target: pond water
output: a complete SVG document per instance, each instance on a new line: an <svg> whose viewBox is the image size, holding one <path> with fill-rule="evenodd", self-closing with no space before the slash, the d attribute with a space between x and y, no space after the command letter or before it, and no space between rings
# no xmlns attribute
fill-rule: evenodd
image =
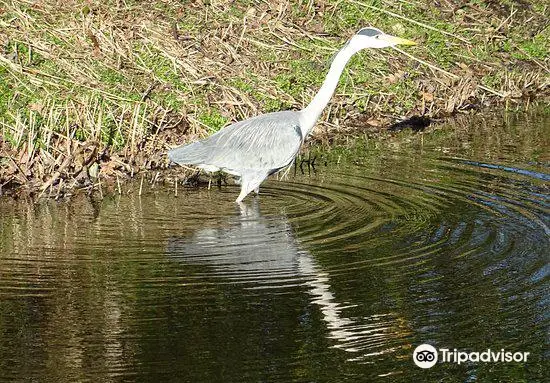
<svg viewBox="0 0 550 383"><path fill-rule="evenodd" d="M550 351L550 225L549 162L550 116L538 114L472 118L447 124L428 134L401 133L394 137L361 140L317 158L316 171L290 171L285 179L267 181L258 198L247 198L241 207L233 202L239 192L236 186L179 189L177 198L171 188L147 187L139 197L137 185L125 185L123 195L76 197L68 201L44 201L33 204L23 200L0 199L0 380L55 382L98 381L250 382L475 381L543 381L548 378ZM438 363L430 369L421 369L412 362L413 349L422 343L466 352L505 351L530 353L526 362L488 362Z"/></svg>

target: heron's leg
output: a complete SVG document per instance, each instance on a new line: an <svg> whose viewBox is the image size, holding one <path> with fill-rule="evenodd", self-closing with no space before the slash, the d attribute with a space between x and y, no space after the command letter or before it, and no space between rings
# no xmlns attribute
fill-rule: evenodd
<svg viewBox="0 0 550 383"><path fill-rule="evenodd" d="M243 178L241 185L241 190L239 195L237 199L236 198L236 202L240 203L254 188L255 190L255 186L251 185L250 186L250 182L245 182L245 180Z"/></svg>
<svg viewBox="0 0 550 383"><path fill-rule="evenodd" d="M259 193L259 186L267 176L267 173L257 173L247 177L243 176L241 180L241 190L236 202L240 202L252 191L257 189Z"/></svg>
<svg viewBox="0 0 550 383"><path fill-rule="evenodd" d="M244 186L245 185L241 185L241 190L239 195L236 200L237 203L241 203L242 201L246 196L249 193Z"/></svg>

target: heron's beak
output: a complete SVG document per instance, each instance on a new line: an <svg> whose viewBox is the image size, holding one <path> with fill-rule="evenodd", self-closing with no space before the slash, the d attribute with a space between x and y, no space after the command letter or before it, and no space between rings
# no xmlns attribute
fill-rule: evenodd
<svg viewBox="0 0 550 383"><path fill-rule="evenodd" d="M417 45L417 43L413 41L402 38L389 35L382 35L378 37L388 42L389 44L393 46L398 45Z"/></svg>

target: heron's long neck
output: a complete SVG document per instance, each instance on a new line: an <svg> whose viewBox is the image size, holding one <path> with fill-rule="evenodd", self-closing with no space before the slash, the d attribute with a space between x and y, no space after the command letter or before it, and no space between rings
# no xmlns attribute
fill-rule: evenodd
<svg viewBox="0 0 550 383"><path fill-rule="evenodd" d="M303 138L306 137L314 126L317 120L330 100L337 86L343 70L349 60L357 51L346 45L337 54L332 63L328 73L319 91L306 108L302 110L301 126Z"/></svg>

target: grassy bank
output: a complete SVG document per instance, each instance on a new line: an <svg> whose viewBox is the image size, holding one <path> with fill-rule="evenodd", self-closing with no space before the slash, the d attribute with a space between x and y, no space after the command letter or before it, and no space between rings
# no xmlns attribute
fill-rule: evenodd
<svg viewBox="0 0 550 383"><path fill-rule="evenodd" d="M501 1L483 0L445 0L438 2L352 0L311 2L299 1L233 1L201 0L182 3L171 1L14 1L0 2L0 185L4 188L21 185L42 193L56 195L81 186L86 188L130 174L167 167L166 150L180 143L206 136L228 124L260 113L284 109L298 109L307 104L321 84L330 58L358 28L373 25L387 32L417 41L419 45L401 53L389 50L362 52L351 60L333 100L313 136L322 139L349 128L381 128L411 115L438 117L490 105L517 106L548 95L550 86L550 7L542 0Z"/></svg>

